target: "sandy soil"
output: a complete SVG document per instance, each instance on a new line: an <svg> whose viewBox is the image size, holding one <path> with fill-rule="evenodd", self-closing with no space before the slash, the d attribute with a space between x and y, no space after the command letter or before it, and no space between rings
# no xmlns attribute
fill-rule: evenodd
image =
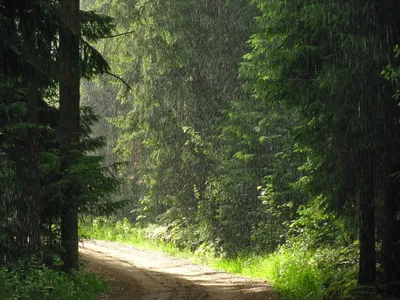
<svg viewBox="0 0 400 300"><path fill-rule="evenodd" d="M204 266L196 265L185 259L175 258L168 255L148 250L143 250L130 246L117 243L98 241L89 241L81 243L80 252L87 265L87 269L96 273L103 277L110 284L110 292L106 295L101 296L100 299L125 300L253 300L275 300L276 298L270 286L265 282L220 272Z"/></svg>

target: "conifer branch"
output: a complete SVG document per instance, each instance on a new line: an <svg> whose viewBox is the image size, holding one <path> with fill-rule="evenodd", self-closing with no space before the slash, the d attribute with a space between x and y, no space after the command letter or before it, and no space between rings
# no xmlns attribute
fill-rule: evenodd
<svg viewBox="0 0 400 300"><path fill-rule="evenodd" d="M130 34L136 32L132 30L133 31L129 31L122 33L114 35L105 36L97 37L99 39L104 39L113 38L121 36Z"/></svg>
<svg viewBox="0 0 400 300"><path fill-rule="evenodd" d="M118 76L114 74L107 71L104 72L104 73L109 75L121 81L128 89L128 90L132 91L132 88L131 87L125 80Z"/></svg>

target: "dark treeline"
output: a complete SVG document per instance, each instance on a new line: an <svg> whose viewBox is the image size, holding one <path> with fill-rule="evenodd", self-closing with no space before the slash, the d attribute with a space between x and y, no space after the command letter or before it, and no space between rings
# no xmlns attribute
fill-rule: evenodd
<svg viewBox="0 0 400 300"><path fill-rule="evenodd" d="M55 258L61 258L64 270L68 272L78 268L78 214L99 214L111 211L121 205L108 203L108 195L118 189L119 180L102 166L102 157L88 154L104 145L104 139L91 137L91 126L98 120L92 109L80 106L80 77L89 78L108 71L108 65L99 53L89 43L111 33L113 26L111 18L91 12L79 11L79 0L61 0L13 1L1 0L0 5L0 132L0 266L11 266L15 262L32 258L51 267Z"/></svg>
<svg viewBox="0 0 400 300"><path fill-rule="evenodd" d="M138 226L158 225L164 239L182 247L228 257L269 253L282 249L332 252L324 261L341 275L326 284L344 290L343 278L372 286L387 296L400 291L400 127L399 79L400 5L397 0L280 0L159 0L83 1L81 11L77 0L0 1L1 40L0 53L0 169L1 203L0 214L1 253L4 263L31 254L44 258L60 254L66 270L77 268L78 216L109 213L121 205L108 203L108 199L118 188L119 180L103 166L125 161L117 173L122 180L122 197L130 202L115 218L127 217ZM328 290L326 299L350 299ZM80 98L92 108L81 107ZM93 111L103 117L98 121ZM106 136L107 140L93 136Z"/></svg>

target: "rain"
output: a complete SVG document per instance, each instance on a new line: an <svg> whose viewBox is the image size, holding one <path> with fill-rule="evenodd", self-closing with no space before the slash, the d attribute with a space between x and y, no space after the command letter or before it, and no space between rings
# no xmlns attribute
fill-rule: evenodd
<svg viewBox="0 0 400 300"><path fill-rule="evenodd" d="M395 0L0 0L0 299L36 299L32 291L37 289L40 299L69 299L64 286L41 287L36 271L67 285L70 280L78 282L73 288L74 299L222 299L225 289L231 299L325 300L400 298L400 4ZM181 261L150 252L154 249L187 258ZM142 287L128 282L158 278ZM93 284L93 290L85 296L82 286ZM14 288L19 285L33 285L23 291ZM99 284L87 283L87 273ZM191 265L203 263L211 270Z"/></svg>

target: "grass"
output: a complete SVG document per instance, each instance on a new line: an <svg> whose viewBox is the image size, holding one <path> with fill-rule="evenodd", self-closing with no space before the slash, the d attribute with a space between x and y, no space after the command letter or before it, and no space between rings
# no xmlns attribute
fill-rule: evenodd
<svg viewBox="0 0 400 300"><path fill-rule="evenodd" d="M263 256L257 255L253 255L231 259L217 258L213 259L212 265L217 268L224 270L228 272L266 280L270 283L278 293L281 299L290 300L314 299L313 300L323 299L324 287L324 282L327 276L319 266L312 262L312 253L292 252L291 250L282 248L275 253Z"/></svg>
<svg viewBox="0 0 400 300"><path fill-rule="evenodd" d="M173 255L192 259L194 262L204 264L220 270L228 272L266 280L271 283L274 288L278 293L281 300L304 300L308 299L317 300L323 299L324 287L324 283L330 273L319 264L313 252L305 250L293 245L289 248L282 248L272 254L262 256L249 254L234 258L218 257L213 256L207 247L201 247L194 252L180 249L173 243L165 241L165 234L160 233L166 231L161 227L152 227L144 229L136 228L130 224L128 220L119 221L115 223L111 223L106 219L95 219L92 224L88 224L81 226L80 231L81 235L89 236L97 239L129 243L138 247L156 250L168 253Z"/></svg>
<svg viewBox="0 0 400 300"><path fill-rule="evenodd" d="M155 228L140 229L132 226L127 219L115 223L111 223L106 219L100 218L94 220L92 224L81 224L79 231L80 236L88 237L102 240L126 243L145 249L150 249L168 253L172 255L188 258L194 255L189 251L185 251L177 247L172 243L167 243L156 238L157 232Z"/></svg>

